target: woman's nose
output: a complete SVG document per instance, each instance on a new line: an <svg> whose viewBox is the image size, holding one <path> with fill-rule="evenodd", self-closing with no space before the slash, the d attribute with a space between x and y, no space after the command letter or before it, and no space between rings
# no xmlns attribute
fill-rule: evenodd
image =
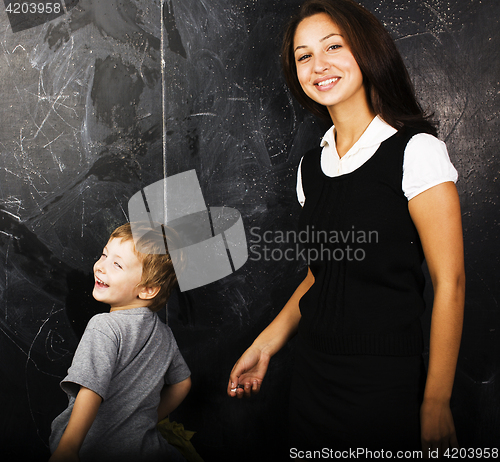
<svg viewBox="0 0 500 462"><path fill-rule="evenodd" d="M330 66L330 64L327 57L320 54L315 57L315 62L314 64L315 72L320 73L321 73L327 70Z"/></svg>

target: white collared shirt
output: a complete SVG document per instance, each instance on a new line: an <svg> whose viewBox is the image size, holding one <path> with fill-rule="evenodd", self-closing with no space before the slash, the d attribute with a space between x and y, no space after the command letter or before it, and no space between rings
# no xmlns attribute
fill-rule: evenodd
<svg viewBox="0 0 500 462"><path fill-rule="evenodd" d="M458 175L449 158L445 143L430 134L420 133L411 138L406 147L404 155L402 187L404 193L408 200L430 188L447 181L457 182ZM395 134L398 131L380 118L376 116L359 139L341 159L336 149L334 125L327 131L321 141L320 145L323 149L321 155L321 167L323 172L330 177L338 176L352 172L365 163L377 150L382 142ZM297 196L300 204L304 206L305 198L302 186L301 171L302 158L299 166L297 178Z"/></svg>

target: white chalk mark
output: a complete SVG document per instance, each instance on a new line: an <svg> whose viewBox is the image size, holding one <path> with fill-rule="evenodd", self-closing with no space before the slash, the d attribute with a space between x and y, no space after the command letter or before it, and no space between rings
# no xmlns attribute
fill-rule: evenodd
<svg viewBox="0 0 500 462"><path fill-rule="evenodd" d="M2 234L10 238L18 240L19 238L15 236L12 234L6 232L2 230L0 230L0 234ZM7 274L7 270L5 273Z"/></svg>
<svg viewBox="0 0 500 462"><path fill-rule="evenodd" d="M146 81L146 79L143 73L143 65L146 55L147 50L149 46L149 43L147 39L146 38L146 43L144 51L141 59L139 63L139 73L143 81Z"/></svg>
<svg viewBox="0 0 500 462"><path fill-rule="evenodd" d="M207 116L210 116L215 117L218 115L215 113L205 112L203 113L199 113L191 114L187 117Z"/></svg>
<svg viewBox="0 0 500 462"><path fill-rule="evenodd" d="M5 337L7 337L12 343L15 346L25 355L28 353L16 342L16 339L11 337L8 332L0 327L0 330Z"/></svg>
<svg viewBox="0 0 500 462"><path fill-rule="evenodd" d="M15 215L14 213L10 212L7 210L3 210L4 213L9 215L16 219L19 222L21 222L21 220L20 216Z"/></svg>
<svg viewBox="0 0 500 462"><path fill-rule="evenodd" d="M167 177L167 149L166 142L167 144L166 125L166 106L165 97L166 93L165 58L165 54L164 50L165 46L165 29L163 20L164 14L165 2L161 1L161 12L160 16L161 20L161 52L160 56L161 60L162 96L162 121L163 153L162 151L163 159L163 173L164 181ZM164 209L164 224L168 223L168 217L167 204L165 200ZM166 197L166 181L164 182L164 197Z"/></svg>
<svg viewBox="0 0 500 462"><path fill-rule="evenodd" d="M11 54L15 52L18 48L20 48L24 51L26 52L26 49L20 44L19 44L12 50Z"/></svg>
<svg viewBox="0 0 500 462"><path fill-rule="evenodd" d="M50 145L65 133L63 132L60 134L55 138L51 141L42 147L45 148Z"/></svg>
<svg viewBox="0 0 500 462"><path fill-rule="evenodd" d="M126 212L123 207L120 201L117 198L115 194L114 197L118 204L121 210L125 217L126 221L129 221L129 219Z"/></svg>
<svg viewBox="0 0 500 462"><path fill-rule="evenodd" d="M3 167L4 171L6 171L6 172L11 174L18 178L21 178L21 175L18 173L14 172L9 169L8 169L5 167Z"/></svg>

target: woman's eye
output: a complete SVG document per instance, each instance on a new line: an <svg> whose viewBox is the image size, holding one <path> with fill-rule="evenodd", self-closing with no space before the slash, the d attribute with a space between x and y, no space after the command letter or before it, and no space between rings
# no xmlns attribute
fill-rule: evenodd
<svg viewBox="0 0 500 462"><path fill-rule="evenodd" d="M306 59L310 57L310 55L304 55L300 56L297 60L297 61L301 62L299 61L304 61Z"/></svg>
<svg viewBox="0 0 500 462"><path fill-rule="evenodd" d="M341 45L335 44L334 45L330 45L328 48L329 50L333 50L341 48Z"/></svg>

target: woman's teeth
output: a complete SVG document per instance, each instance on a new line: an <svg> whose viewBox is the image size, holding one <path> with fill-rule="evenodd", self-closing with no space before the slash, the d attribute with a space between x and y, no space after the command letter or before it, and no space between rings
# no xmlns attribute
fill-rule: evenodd
<svg viewBox="0 0 500 462"><path fill-rule="evenodd" d="M325 86L330 84L340 79L338 78L332 78L318 83L317 85L320 86Z"/></svg>

